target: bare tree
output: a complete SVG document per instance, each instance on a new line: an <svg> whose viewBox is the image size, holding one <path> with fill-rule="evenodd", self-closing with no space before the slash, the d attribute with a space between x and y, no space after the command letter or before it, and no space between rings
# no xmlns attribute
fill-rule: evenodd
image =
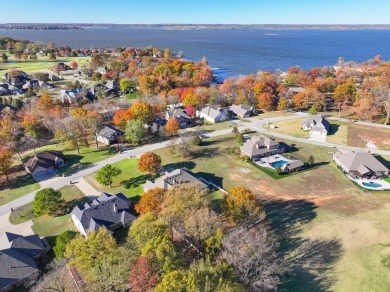
<svg viewBox="0 0 390 292"><path fill-rule="evenodd" d="M223 247L221 257L234 267L236 273L241 282L246 286L249 291L275 291L279 282L279 275L282 269L281 261L277 252L276 253L277 244L275 240L267 231L264 227L258 226L256 228L250 229L238 227L225 236L222 240Z"/></svg>
<svg viewBox="0 0 390 292"><path fill-rule="evenodd" d="M64 273L67 273L66 262L65 260L55 260L50 264L48 272L40 279L36 285L33 290L41 292L46 291L62 292L69 291L73 286L72 280L67 277L65 277Z"/></svg>

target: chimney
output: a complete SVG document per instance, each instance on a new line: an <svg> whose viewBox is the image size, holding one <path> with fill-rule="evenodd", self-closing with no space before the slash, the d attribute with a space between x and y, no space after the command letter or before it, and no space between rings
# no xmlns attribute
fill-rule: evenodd
<svg viewBox="0 0 390 292"><path fill-rule="evenodd" d="M174 185L177 184L177 181L174 177L173 182Z"/></svg>
<svg viewBox="0 0 390 292"><path fill-rule="evenodd" d="M259 149L260 148L259 143L256 143L256 148Z"/></svg>
<svg viewBox="0 0 390 292"><path fill-rule="evenodd" d="M118 212L117 208L117 204L115 202L113 205L113 209L116 214Z"/></svg>

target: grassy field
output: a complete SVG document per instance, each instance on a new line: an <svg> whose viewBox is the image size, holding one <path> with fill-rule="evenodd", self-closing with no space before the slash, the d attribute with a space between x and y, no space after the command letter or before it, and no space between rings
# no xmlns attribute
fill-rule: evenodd
<svg viewBox="0 0 390 292"><path fill-rule="evenodd" d="M371 143L375 145L378 149L385 150L390 150L390 129L375 127L373 127L351 123L350 122L348 130L348 145L352 146L361 147L366 147L367 143Z"/></svg>
<svg viewBox="0 0 390 292"><path fill-rule="evenodd" d="M69 185L59 189L65 202L62 213L56 216L42 215L44 216L35 217L33 213L32 203L23 206L19 209L11 213L9 220L13 224L18 224L30 220L32 220L34 224L31 229L37 234L43 237L46 237L52 247L55 240L55 237L67 230L72 230L77 231L72 222L69 214L77 204L84 204L87 199L79 189L73 185Z"/></svg>
<svg viewBox="0 0 390 292"><path fill-rule="evenodd" d="M390 274L381 263L381 257L390 253L390 223L390 192L372 192L359 190L340 172L332 161L332 157L327 153L330 149L302 144L296 144L294 155L305 159L310 155L315 156L316 168L285 178L276 182L273 178L233 155L225 153L225 149L238 145L230 135L211 139L205 139L204 146L194 147L192 158L184 159L170 154L168 149L162 149L155 152L162 156L163 164L173 167L187 167L199 175L227 189L235 185L243 185L254 191L263 200L270 222L275 229L275 233L280 237L281 249L287 258L286 262L293 272L285 276L279 290L287 291L385 291L390 284Z"/></svg>
<svg viewBox="0 0 390 292"><path fill-rule="evenodd" d="M40 188L39 184L29 175L25 171L21 171L14 175L11 179L11 185L5 185L0 187L0 206L8 203L16 199L36 190Z"/></svg>
<svg viewBox="0 0 390 292"><path fill-rule="evenodd" d="M284 116L289 116L293 114L294 113L290 113L279 111L272 111L268 112L264 112L254 117L257 119L262 119L275 117Z"/></svg>
<svg viewBox="0 0 390 292"><path fill-rule="evenodd" d="M88 57L59 57L55 60L49 60L49 56L42 56L38 54L38 60L29 60L24 61L20 60L21 61L14 59L13 55L9 55L7 51L0 51L0 53L5 52L8 56L8 62L2 63L0 65L0 74L3 74L10 69L17 69L23 71L27 73L31 73L39 71L47 71L52 69L53 65L57 62L63 62L69 65L71 61L76 61L80 68L83 64L87 64L90 58Z"/></svg>
<svg viewBox="0 0 390 292"><path fill-rule="evenodd" d="M138 171L138 159L125 159L112 165L118 168L123 172L117 177L113 180L112 188L102 185L96 181L97 172L96 172L85 177L85 180L91 184L94 188L102 192L106 192L115 194L121 192L127 197L137 202L139 198L143 193L143 185L149 178L149 180L153 178L153 176L149 174Z"/></svg>
<svg viewBox="0 0 390 292"><path fill-rule="evenodd" d="M237 125L236 123L229 121L225 121L227 122L217 123L211 123L205 122L205 124L201 126L195 128L196 130L200 130L205 132L209 132L213 131L222 130L230 128L232 128Z"/></svg>
<svg viewBox="0 0 390 292"><path fill-rule="evenodd" d="M276 126L276 129L269 128L268 125L264 124L263 127L267 128L270 132L271 131L288 135L299 138L307 138L311 137L309 131L305 131L301 129L301 123L303 119L295 119L293 120L288 120L274 123L272 124Z"/></svg>

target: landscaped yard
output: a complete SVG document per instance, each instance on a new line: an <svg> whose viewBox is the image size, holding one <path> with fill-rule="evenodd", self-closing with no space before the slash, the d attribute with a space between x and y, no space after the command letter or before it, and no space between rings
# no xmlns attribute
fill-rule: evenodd
<svg viewBox="0 0 390 292"><path fill-rule="evenodd" d="M257 119L261 119L277 117L282 116L289 116L293 114L293 113L284 112L280 111L269 111L271 112L266 112L259 114L256 116L254 117Z"/></svg>
<svg viewBox="0 0 390 292"><path fill-rule="evenodd" d="M113 180L112 188L102 185L96 181L97 172L96 172L85 177L85 180L91 184L94 188L102 192L106 192L116 194L121 192L127 197L137 202L143 193L143 185L148 179L150 180L154 176L147 173L141 172L138 169L138 159L125 159L112 165L118 168L123 172Z"/></svg>
<svg viewBox="0 0 390 292"><path fill-rule="evenodd" d="M326 140L327 142L342 145L347 145L348 137L348 127L349 127L348 123L331 120L329 120L330 124L330 130L327 136Z"/></svg>
<svg viewBox="0 0 390 292"><path fill-rule="evenodd" d="M303 120L301 117L300 119L296 119L283 121L274 123L272 124L277 127L274 129L270 128L269 125L264 124L263 127L271 131L283 134L288 135L299 138L307 138L311 137L309 131L304 131L301 127L301 123Z"/></svg>
<svg viewBox="0 0 390 292"><path fill-rule="evenodd" d="M0 188L0 206L8 203L16 199L36 190L40 187L38 183L29 175L25 171L21 171L13 175L11 179L11 185L9 186L4 184Z"/></svg>
<svg viewBox="0 0 390 292"><path fill-rule="evenodd" d="M34 224L31 229L37 234L48 239L49 244L53 247L55 237L67 230L72 230L77 231L72 222L70 217L70 213L76 204L84 204L87 200L83 193L75 186L69 185L58 190L62 193L62 198L66 201L62 213L56 216L45 215L37 217L34 216L33 211L32 203L23 206L12 212L9 219L12 224L19 224L29 220L32 220Z"/></svg>

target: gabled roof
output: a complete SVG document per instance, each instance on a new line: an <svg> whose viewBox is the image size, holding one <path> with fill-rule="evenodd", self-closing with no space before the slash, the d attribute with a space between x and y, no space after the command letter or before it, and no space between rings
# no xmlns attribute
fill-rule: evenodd
<svg viewBox="0 0 390 292"><path fill-rule="evenodd" d="M253 136L253 137L245 142L243 146L240 147L241 151L247 155L251 157L268 153L269 152L275 150L275 145L277 149L281 148L280 144L273 139L268 137L262 136Z"/></svg>
<svg viewBox="0 0 390 292"><path fill-rule="evenodd" d="M351 151L344 153L335 153L335 156L344 167L350 172L355 172L358 174L363 175L371 171L376 174L380 175L382 173L388 173L390 170L378 160L369 153L365 152L360 152Z"/></svg>
<svg viewBox="0 0 390 292"><path fill-rule="evenodd" d="M185 110L177 108L172 111L169 111L168 114L169 118L174 117L179 118L183 118L189 120L192 118L187 114Z"/></svg>
<svg viewBox="0 0 390 292"><path fill-rule="evenodd" d="M116 140L118 137L124 135L124 132L114 127L109 125L105 125L102 129L98 134L98 136L101 136L106 138L110 141Z"/></svg>
<svg viewBox="0 0 390 292"><path fill-rule="evenodd" d="M253 109L253 108L248 105L244 104L236 105L234 104L230 106L229 110L233 112L239 116L243 116L242 117Z"/></svg>
<svg viewBox="0 0 390 292"><path fill-rule="evenodd" d="M39 236L35 234L34 235L24 236L17 234L9 232L5 232L0 241L1 243L0 248L11 248L16 250L30 257L34 257L46 251L45 246Z"/></svg>
<svg viewBox="0 0 390 292"><path fill-rule="evenodd" d="M33 258L26 255L13 248L0 250L0 290L16 282L33 274L38 271L37 266Z"/></svg>
<svg viewBox="0 0 390 292"><path fill-rule="evenodd" d="M44 168L47 169L54 166L55 165L55 161L58 159L66 160L65 156L62 152L53 150L47 150L49 151L45 151L38 153L34 156L29 157L25 159L25 167L31 172L32 172L39 166Z"/></svg>
<svg viewBox="0 0 390 292"><path fill-rule="evenodd" d="M329 132L330 126L329 122L321 115L310 115L302 121L301 125L311 129L315 131L323 131L324 129L328 132Z"/></svg>
<svg viewBox="0 0 390 292"><path fill-rule="evenodd" d="M210 117L211 118L216 119L220 113L220 107L216 105L209 105L201 110L201 114L202 113Z"/></svg>
<svg viewBox="0 0 390 292"><path fill-rule="evenodd" d="M305 89L301 87L289 87L288 89L288 93L297 93L304 92Z"/></svg>
<svg viewBox="0 0 390 292"><path fill-rule="evenodd" d="M177 169L169 173L167 173L162 177L158 179L154 182L148 181L145 183L144 188L148 189L152 189L157 187L162 188L168 189L168 187L171 187L184 184L194 184L198 185L203 189L208 188L207 184L197 178L192 172L185 168L180 168L182 169Z"/></svg>
<svg viewBox="0 0 390 292"><path fill-rule="evenodd" d="M1 114L3 110L11 110L15 112L17 111L17 108L14 107L8 104L0 104L0 112Z"/></svg>
<svg viewBox="0 0 390 292"><path fill-rule="evenodd" d="M82 226L86 233L96 231L101 227L105 227L109 229L111 225L118 223L126 224L132 221L136 218L130 211L130 205L129 201L121 192L116 195L112 195L104 193L93 201L91 205L87 204L81 207L76 206L71 213L79 220Z"/></svg>

